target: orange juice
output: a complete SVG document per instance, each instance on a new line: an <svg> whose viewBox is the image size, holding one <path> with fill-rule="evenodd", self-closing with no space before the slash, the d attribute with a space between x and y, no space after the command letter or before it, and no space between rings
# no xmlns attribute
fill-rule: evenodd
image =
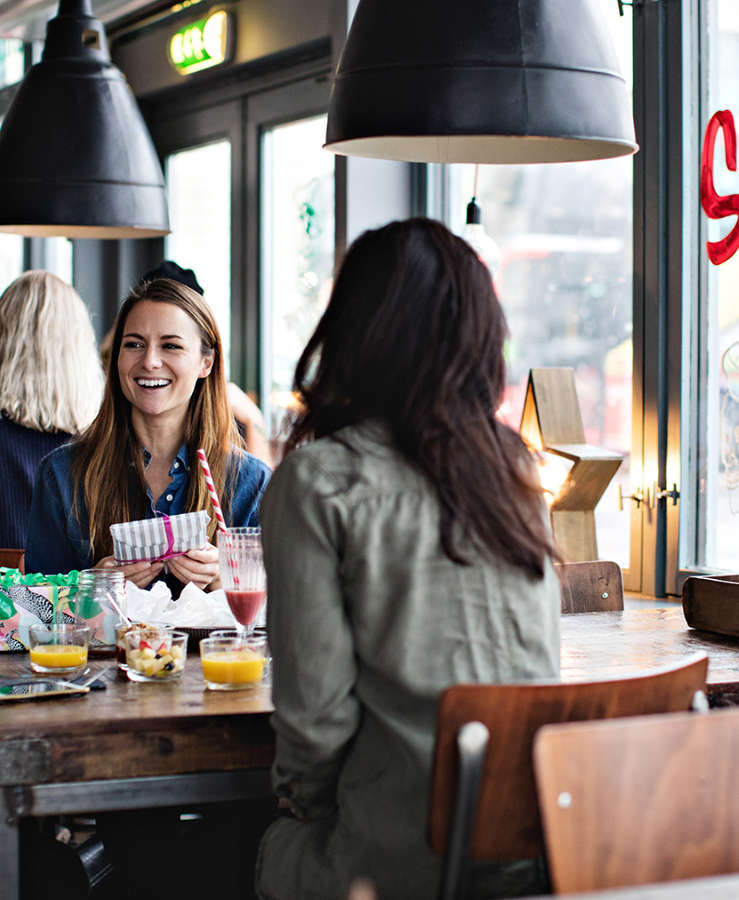
<svg viewBox="0 0 739 900"><path fill-rule="evenodd" d="M238 649L207 652L201 658L204 680L220 684L247 684L261 681L266 658L247 647Z"/></svg>
<svg viewBox="0 0 739 900"><path fill-rule="evenodd" d="M30 657L31 663L41 667L52 669L57 668L77 668L86 664L88 653L86 646L72 644L68 645L60 644L38 644L30 650Z"/></svg>

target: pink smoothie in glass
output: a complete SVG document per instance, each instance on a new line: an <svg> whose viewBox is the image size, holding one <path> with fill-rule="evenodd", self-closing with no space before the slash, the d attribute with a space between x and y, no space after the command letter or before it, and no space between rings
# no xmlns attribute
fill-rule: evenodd
<svg viewBox="0 0 739 900"><path fill-rule="evenodd" d="M243 590L226 590L226 596L231 610L236 619L243 625L247 625L251 624L259 612L265 600L266 594L266 590L257 590L253 591Z"/></svg>

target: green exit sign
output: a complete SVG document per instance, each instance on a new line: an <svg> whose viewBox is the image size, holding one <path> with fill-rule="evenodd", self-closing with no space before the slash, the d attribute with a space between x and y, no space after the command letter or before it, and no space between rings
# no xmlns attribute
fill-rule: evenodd
<svg viewBox="0 0 739 900"><path fill-rule="evenodd" d="M231 18L225 10L216 10L203 19L189 24L176 32L169 40L168 53L169 59L174 68L182 74L188 74L223 63L227 58L231 44Z"/></svg>

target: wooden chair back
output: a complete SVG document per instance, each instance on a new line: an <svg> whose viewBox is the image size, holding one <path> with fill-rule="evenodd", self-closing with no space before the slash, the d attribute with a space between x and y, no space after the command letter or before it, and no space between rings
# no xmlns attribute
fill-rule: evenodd
<svg viewBox="0 0 739 900"><path fill-rule="evenodd" d="M604 611L623 611L623 580L620 566L615 562L603 560L591 561L566 563L556 566L561 582L561 610L562 614Z"/></svg>
<svg viewBox="0 0 739 900"><path fill-rule="evenodd" d="M24 564L25 550L22 548L0 548L0 567L13 568L19 569L21 573L25 573Z"/></svg>
<svg viewBox="0 0 739 900"><path fill-rule="evenodd" d="M468 855L474 859L512 859L538 856L543 851L543 843L531 753L534 734L543 724L689 710L696 691L704 690L708 660L705 655L697 655L686 663L643 676L591 683L538 683L499 685L457 685L445 690L439 701L428 828L430 845L440 855L446 854L455 794L457 761L456 740L461 727L472 721L482 722L491 733L484 759L477 809L471 833Z"/></svg>
<svg viewBox="0 0 739 900"><path fill-rule="evenodd" d="M535 737L534 762L551 878L556 893L579 892L739 872L739 708L698 715L673 714L612 721L546 726Z"/></svg>

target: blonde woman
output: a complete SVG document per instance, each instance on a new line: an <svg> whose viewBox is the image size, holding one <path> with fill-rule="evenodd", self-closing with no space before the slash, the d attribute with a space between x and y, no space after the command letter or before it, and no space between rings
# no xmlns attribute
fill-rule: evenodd
<svg viewBox="0 0 739 900"><path fill-rule="evenodd" d="M80 432L89 425L99 409L103 383L94 334L86 306L73 288L55 275L45 271L28 271L13 281L0 296L0 482L3 486L0 502L0 547L25 548L34 477L40 460L48 453Z"/></svg>
<svg viewBox="0 0 739 900"><path fill-rule="evenodd" d="M227 399L221 339L212 311L201 295L178 281L162 277L134 287L122 306L115 325L104 397L98 416L78 440L51 453L40 466L34 490L25 566L52 573L113 564L110 524L211 508L208 493L197 462L196 450L204 447L228 524L241 527L257 524L258 504L271 470L244 451ZM217 549L211 544L167 561L168 573L160 561L132 563L121 567L126 577L141 588L164 576L175 594L189 581L206 590L219 586ZM217 522L212 518L208 537L213 540Z"/></svg>

